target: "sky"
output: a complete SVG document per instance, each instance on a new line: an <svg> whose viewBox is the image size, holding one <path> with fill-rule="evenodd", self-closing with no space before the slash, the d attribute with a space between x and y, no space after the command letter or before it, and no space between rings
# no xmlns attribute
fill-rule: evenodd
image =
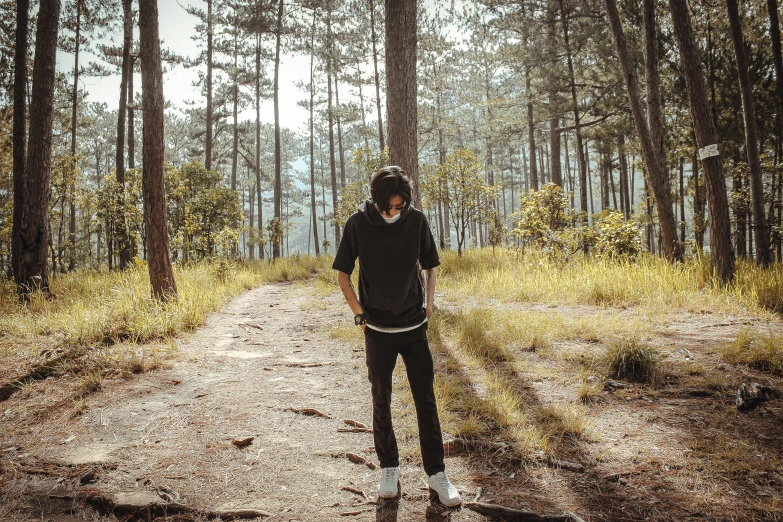
<svg viewBox="0 0 783 522"><path fill-rule="evenodd" d="M284 54L281 58L279 97L280 103L281 125L293 129L299 129L307 124L309 113L305 108L297 106L297 101L308 97L307 93L297 88L296 82L309 82L309 56L302 55ZM203 2L189 2L185 0L159 0L159 20L162 45L181 55L195 57L199 52L197 45L190 37L196 33L197 19L187 13L184 7L190 4L200 7ZM206 106L205 98L193 84L198 78L198 68L187 69L178 65L164 73L164 99L175 108L184 108L187 101L195 101L197 106ZM105 78L81 77L80 88L88 91L87 102L104 102L111 110L119 107L120 72ZM58 51L57 70L67 73L73 70L73 55ZM274 123L273 104L271 100L262 101L261 118L263 122ZM101 61L89 53L84 53L79 56L81 65L91 61ZM240 115L240 120L255 118L254 106ZM134 84L138 94L141 84L141 74L137 72L134 77ZM113 35L115 45L121 44L122 34ZM273 64L267 60L268 76L272 78ZM135 38L139 39L137 27Z"/></svg>

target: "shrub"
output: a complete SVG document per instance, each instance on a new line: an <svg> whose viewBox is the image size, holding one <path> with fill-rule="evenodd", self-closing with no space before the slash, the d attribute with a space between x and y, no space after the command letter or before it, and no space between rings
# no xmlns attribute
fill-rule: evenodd
<svg viewBox="0 0 783 522"><path fill-rule="evenodd" d="M606 354L610 377L634 382L647 383L653 382L657 376L658 371L657 367L659 358L658 352L653 348L634 339L624 339L611 344Z"/></svg>
<svg viewBox="0 0 783 522"><path fill-rule="evenodd" d="M600 259L613 259L618 258L633 259L643 252L643 245L640 230L637 223L626 221L621 213L609 210L599 216L593 228L594 244L595 252Z"/></svg>

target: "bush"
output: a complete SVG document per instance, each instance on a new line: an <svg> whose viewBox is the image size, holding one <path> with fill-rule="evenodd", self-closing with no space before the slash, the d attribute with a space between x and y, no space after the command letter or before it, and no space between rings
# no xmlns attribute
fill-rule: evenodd
<svg viewBox="0 0 783 522"><path fill-rule="evenodd" d="M626 380L632 382L649 383L654 381L657 376L658 371L657 367L659 358L658 352L653 348L633 339L625 339L611 344L606 354L607 361L609 368L609 376L612 378Z"/></svg>
<svg viewBox="0 0 783 522"><path fill-rule="evenodd" d="M635 259L644 249L641 236L640 229L637 223L626 221L621 213L609 210L599 215L593 228L594 247L597 255L600 259L614 259L618 258Z"/></svg>

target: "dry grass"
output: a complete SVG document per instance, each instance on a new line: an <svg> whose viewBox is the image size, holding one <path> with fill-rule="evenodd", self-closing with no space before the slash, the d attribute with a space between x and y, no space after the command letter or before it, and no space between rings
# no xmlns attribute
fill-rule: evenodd
<svg viewBox="0 0 783 522"><path fill-rule="evenodd" d="M630 382L651 383L655 381L659 375L658 363L660 358L658 351L634 338L629 339L620 339L612 342L607 350L605 358L611 378L626 380Z"/></svg>
<svg viewBox="0 0 783 522"><path fill-rule="evenodd" d="M499 249L469 250L460 257L450 251L442 253L441 288L464 296L482 296L522 302L539 302L624 307L639 306L652 311L684 310L688 311L735 312L742 311L760 315L783 310L783 265L777 263L766 269L761 269L751 262L738 261L736 281L724 287L718 284L710 272L708 260L699 257L674 266L659 257L646 255L634 262L611 262L579 257L567 262L554 260L541 253L533 252L521 255L511 249Z"/></svg>
<svg viewBox="0 0 783 522"><path fill-rule="evenodd" d="M723 356L730 364L743 365L756 370L773 374L778 376L783 375L783 334L770 332L762 333L755 332L747 328L740 332L736 338L722 347L721 352Z"/></svg>
<svg viewBox="0 0 783 522"><path fill-rule="evenodd" d="M16 299L13 286L6 281L0 288L0 337L19 341L28 340L41 335L57 337L69 346L86 346L96 344L111 344L121 341L137 343L172 337L182 331L191 331L202 324L207 314L225 305L229 299L243 291L268 281L281 281L309 278L316 270L324 268L328 259L301 258L298 262L292 259L280 260L273 264L263 262L232 264L219 261L175 268L175 273L179 294L177 299L168 303L161 303L151 297L146 266L140 266L121 272L82 270L52 277L51 288L57 298L49 300L36 293L25 306Z"/></svg>

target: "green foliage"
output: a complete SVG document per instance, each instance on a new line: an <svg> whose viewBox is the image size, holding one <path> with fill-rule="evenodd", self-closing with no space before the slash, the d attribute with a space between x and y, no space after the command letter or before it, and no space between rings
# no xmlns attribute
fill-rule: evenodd
<svg viewBox="0 0 783 522"><path fill-rule="evenodd" d="M513 231L516 237L520 239L523 246L528 245L534 246L546 251L555 252L564 249L568 244L567 234L564 233L571 221L568 199L562 188L553 183L547 183L538 191L530 190L520 194L520 206L517 215L516 226Z"/></svg>
<svg viewBox="0 0 783 522"><path fill-rule="evenodd" d="M634 259L644 251L641 235L641 231L637 222L625 221L623 215L618 211L606 210L598 215L591 233L594 243L595 254L601 259Z"/></svg>
<svg viewBox="0 0 783 522"><path fill-rule="evenodd" d="M176 253L181 252L184 259L201 259L214 256L223 257L231 256L236 247L242 214L238 192L220 185L223 176L217 171L205 169L200 163L193 161L178 169L170 167L166 168L166 187L168 195L168 217L172 235L172 251Z"/></svg>
<svg viewBox="0 0 783 522"><path fill-rule="evenodd" d="M117 181L114 173L106 177L97 194L97 219L103 226L108 240L114 247L114 256L119 255L120 243L122 239L121 229L124 225L131 246L131 250L135 252L139 243L143 240L143 202L142 188L141 169L130 169L125 171L125 182L122 188Z"/></svg>
<svg viewBox="0 0 783 522"><path fill-rule="evenodd" d="M461 149L447 155L443 164L439 165L434 173L427 176L426 188L425 193L433 205L439 201L448 204L448 218L456 231L458 246L458 252L461 256L465 241L468 226L475 220L483 219L489 215L491 204L497 197L498 189L485 183L481 170L481 163L469 149Z"/></svg>

